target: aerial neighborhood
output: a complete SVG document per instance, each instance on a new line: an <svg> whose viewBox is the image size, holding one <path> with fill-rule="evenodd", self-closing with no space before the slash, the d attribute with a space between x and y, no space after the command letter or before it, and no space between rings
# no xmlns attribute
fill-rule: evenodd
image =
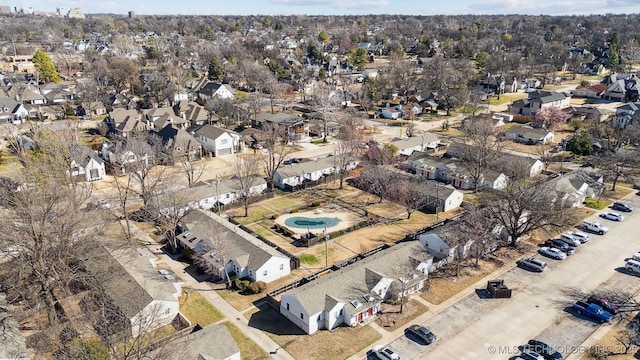
<svg viewBox="0 0 640 360"><path fill-rule="evenodd" d="M513 359L603 359L640 353L640 239L637 235L640 178L640 52L636 15L411 15L271 16L102 14L77 8L53 11L21 6L0 6L0 131L0 340L0 359L486 359L499 355Z"/></svg>

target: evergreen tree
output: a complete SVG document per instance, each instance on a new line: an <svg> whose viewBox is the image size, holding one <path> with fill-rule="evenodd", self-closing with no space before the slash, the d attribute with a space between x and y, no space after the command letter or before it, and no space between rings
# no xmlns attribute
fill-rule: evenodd
<svg viewBox="0 0 640 360"><path fill-rule="evenodd" d="M41 83L56 82L56 83L61 81L61 79L56 68L51 59L45 52L41 50L37 50L34 55L33 60L32 60L38 73L39 80Z"/></svg>
<svg viewBox="0 0 640 360"><path fill-rule="evenodd" d="M208 79L212 81L222 82L226 76L226 71L220 62L217 58L212 58L209 64L208 71Z"/></svg>

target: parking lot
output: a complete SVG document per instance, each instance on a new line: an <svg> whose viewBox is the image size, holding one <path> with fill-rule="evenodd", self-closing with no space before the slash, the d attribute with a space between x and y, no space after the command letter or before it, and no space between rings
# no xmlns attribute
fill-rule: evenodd
<svg viewBox="0 0 640 360"><path fill-rule="evenodd" d="M580 346L599 326L612 327L612 324L601 325L572 312L570 308L576 300L583 300L591 294L606 291L621 291L634 294L640 290L640 278L624 272L624 262L640 249L640 239L637 235L637 225L640 221L640 209L631 213L625 213L625 220L621 222L610 221L594 216L588 220L601 222L610 229L606 235L590 234L590 241L577 247L575 254L563 260L556 260L535 255L549 264L546 272L537 273L516 266L502 275L506 284L513 289L513 297L508 299L492 299L479 296L482 292L473 293L421 324L429 328L439 337L433 345L423 346L403 336L388 344L404 359L509 359L518 354L518 349L530 339L535 338L546 342L562 351L566 358L579 359L588 349ZM640 197L632 195L626 202L639 209Z"/></svg>

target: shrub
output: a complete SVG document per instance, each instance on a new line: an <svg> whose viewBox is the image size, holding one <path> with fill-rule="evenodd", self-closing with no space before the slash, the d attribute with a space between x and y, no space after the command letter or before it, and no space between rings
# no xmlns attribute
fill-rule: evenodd
<svg viewBox="0 0 640 360"><path fill-rule="evenodd" d="M607 207L607 202L601 200L588 198L584 201L586 207L592 208L594 209L601 210Z"/></svg>
<svg viewBox="0 0 640 360"><path fill-rule="evenodd" d="M272 216L273 221L274 220L278 218L279 216L279 214L275 214L273 215Z"/></svg>
<svg viewBox="0 0 640 360"><path fill-rule="evenodd" d="M292 208L290 211L290 213L298 213L299 211L299 209L297 208Z"/></svg>
<svg viewBox="0 0 640 360"><path fill-rule="evenodd" d="M265 283L261 281L256 281L258 282L253 282L248 285L245 291L249 294L257 294L263 292L266 288L266 283Z"/></svg>
<svg viewBox="0 0 640 360"><path fill-rule="evenodd" d="M321 202L318 200L314 201L311 205L313 207L317 207L321 205Z"/></svg>
<svg viewBox="0 0 640 360"><path fill-rule="evenodd" d="M234 288L242 292L247 290L248 286L250 285L250 281L247 280L237 279L234 282Z"/></svg>

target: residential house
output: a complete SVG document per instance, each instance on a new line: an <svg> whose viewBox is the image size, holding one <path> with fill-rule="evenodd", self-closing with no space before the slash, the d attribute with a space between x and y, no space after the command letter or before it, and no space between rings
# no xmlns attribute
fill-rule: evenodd
<svg viewBox="0 0 640 360"><path fill-rule="evenodd" d="M308 139L309 135L309 124L307 120L301 117L292 115L282 112L273 114L266 112L261 112L251 119L252 123L252 127L261 130L267 130L269 126L279 127L284 129L287 138L291 141L298 141Z"/></svg>
<svg viewBox="0 0 640 360"><path fill-rule="evenodd" d="M631 102L633 103L628 103L617 108L616 109L615 115L612 120L612 124L621 128L625 128L626 126L631 125L635 123L637 124L640 119L640 102Z"/></svg>
<svg viewBox="0 0 640 360"><path fill-rule="evenodd" d="M159 137L163 146L160 161L161 163L170 164L174 164L176 160L184 157L191 160L198 159L202 156L202 144L192 135L185 130L174 126L171 122L167 122L165 126L161 128L154 128L151 132ZM157 122L162 120L162 118L156 121Z"/></svg>
<svg viewBox="0 0 640 360"><path fill-rule="evenodd" d="M198 97L206 101L216 98L225 99L233 99L234 95L226 86L221 83L213 82L209 81L197 91L197 97Z"/></svg>
<svg viewBox="0 0 640 360"><path fill-rule="evenodd" d="M324 114L317 112L313 112L307 115L308 123L309 135L321 138L325 136L324 132L326 127L327 132L326 136L335 136L340 130L342 126L338 121L334 120L332 114Z"/></svg>
<svg viewBox="0 0 640 360"><path fill-rule="evenodd" d="M118 173L123 175L135 170L139 167L146 167L152 165L155 161L154 154L150 153L141 154L137 154L132 150L127 148L127 143L123 140L118 140L114 143L107 141L102 144L99 150L101 156L111 168L116 169Z"/></svg>
<svg viewBox="0 0 640 360"><path fill-rule="evenodd" d="M566 93L541 90L536 90L528 94L528 98L515 101L510 106L509 111L510 113L528 116L533 116L537 111L549 107L556 107L562 109L570 106L570 102L571 96Z"/></svg>
<svg viewBox="0 0 640 360"><path fill-rule="evenodd" d="M611 114L615 112L609 109L595 106L571 106L567 109L571 115L579 118L586 121L598 122L602 122L610 118Z"/></svg>
<svg viewBox="0 0 640 360"><path fill-rule="evenodd" d="M455 161L449 158L433 156L423 152L414 152L407 160L408 165L413 172L427 179L445 181L447 172L450 171L450 167L454 165Z"/></svg>
<svg viewBox="0 0 640 360"><path fill-rule="evenodd" d="M540 128L534 128L527 126L515 126L506 130L505 134L506 138L517 142L524 143L530 145L543 144L545 145L554 142L554 133L546 129Z"/></svg>
<svg viewBox="0 0 640 360"><path fill-rule="evenodd" d="M399 299L415 293L424 288L433 259L425 250L423 245L416 241L397 244L361 260L280 295L280 313L309 335L323 329L332 330L342 325L353 326L373 320L380 310L382 302L388 299Z"/></svg>
<svg viewBox="0 0 640 360"><path fill-rule="evenodd" d="M528 156L527 157L503 152L496 160L495 163L490 165L492 169L508 173L512 173L516 170L520 170L524 173L518 175L522 177L533 177L542 173L544 169L544 164L540 159Z"/></svg>
<svg viewBox="0 0 640 360"><path fill-rule="evenodd" d="M614 72L605 79L605 83L609 85L603 96L604 99L612 101L631 102L635 102L639 100L640 80L635 74L618 74Z"/></svg>
<svg viewBox="0 0 640 360"><path fill-rule="evenodd" d="M164 270L155 267L159 259L147 249L142 247L135 248L123 247L113 249L106 249L102 256L85 261L88 271L93 275L104 290L105 294L121 316L128 320L132 334L135 337L170 324L179 313L179 298L182 293L182 280Z"/></svg>
<svg viewBox="0 0 640 360"><path fill-rule="evenodd" d="M189 92L184 88L180 86L174 84L170 84L167 99L169 100L170 104L176 104L182 101L188 101L189 99Z"/></svg>
<svg viewBox="0 0 640 360"><path fill-rule="evenodd" d="M427 181L418 189L425 198L425 208L437 212L448 212L459 208L463 202L463 193L457 190L452 186L433 181Z"/></svg>
<svg viewBox="0 0 640 360"><path fill-rule="evenodd" d="M23 104L40 105L46 104L47 100L40 92L40 90L36 86L28 85L26 87L18 90L17 87L12 88L12 91L9 92L14 94L15 100L22 102Z"/></svg>
<svg viewBox="0 0 640 360"><path fill-rule="evenodd" d="M609 87L605 84L601 83L596 84L587 86L578 86L573 92L573 97L582 97L600 99L604 96Z"/></svg>
<svg viewBox="0 0 640 360"><path fill-rule="evenodd" d="M429 149L434 150L437 148L440 143L440 139L438 135L429 132L425 132L419 135L402 139L392 141L391 144L398 148L398 155L403 155L407 156L411 155L415 151L419 151L421 152Z"/></svg>
<svg viewBox="0 0 640 360"><path fill-rule="evenodd" d="M240 349L234 339L226 325L214 324L184 336L170 343L158 350L158 356L151 356L155 358L163 358L167 360L241 360L241 354Z"/></svg>
<svg viewBox="0 0 640 360"><path fill-rule="evenodd" d="M104 179L106 173L104 160L100 158L96 152L85 146L79 146L72 148L70 153L71 159L71 167L70 174L71 176L80 178L84 181L90 182Z"/></svg>
<svg viewBox="0 0 640 360"><path fill-rule="evenodd" d="M150 127L146 122L142 120L142 115L135 110L130 110L121 108L117 108L108 112L104 120L110 132L114 133L119 137L127 138L128 137L135 137L146 136Z"/></svg>
<svg viewBox="0 0 640 360"><path fill-rule="evenodd" d="M558 197L565 205L569 205L573 207L577 207L582 205L586 198L598 198L604 187L602 175L592 174L582 170L577 170L561 174L549 180L553 185Z"/></svg>
<svg viewBox="0 0 640 360"><path fill-rule="evenodd" d="M449 244L437 234L433 233L429 233L427 234L423 234L419 236L418 240L424 247L426 252L433 256L434 260L430 269L428 270L431 272L435 271L439 267L445 265L456 258L456 253L458 250L458 245Z"/></svg>
<svg viewBox="0 0 640 360"><path fill-rule="evenodd" d="M25 106L20 103L19 102L7 97L0 97L0 122L4 122L11 123L17 125L25 122L28 118L29 114Z"/></svg>
<svg viewBox="0 0 640 360"><path fill-rule="evenodd" d="M228 179L217 179L206 182L198 182L192 187L178 190L180 196L185 202L190 209L203 209L208 210L213 209L217 209L221 206L227 205L236 202L240 198L242 187L249 187L248 191L251 196L257 196L263 193L267 188L267 183L263 177L256 175L249 179L245 179L245 184L240 184L239 179L235 177Z"/></svg>
<svg viewBox="0 0 640 360"><path fill-rule="evenodd" d="M179 229L178 239L180 247L188 248L196 252L206 253L211 250L212 243L223 244L223 249L212 249L216 251L223 251L225 255L224 264L215 264L215 275L222 280L226 280L229 273L238 278L247 278L253 281L261 281L267 283L275 281L290 274L290 259L275 249L256 238L225 219L210 211L195 210L187 213L182 220Z"/></svg>
<svg viewBox="0 0 640 360"><path fill-rule="evenodd" d="M298 188L303 187L317 183L328 176L335 173L336 166L333 155L319 159L291 164L279 167L275 173L273 179L274 185L281 189L292 191ZM354 159L347 167L348 171L355 169L360 162Z"/></svg>
<svg viewBox="0 0 640 360"><path fill-rule="evenodd" d="M185 120L192 126L196 126L208 124L211 124L211 117L208 111L202 106L196 103L187 103L183 101L174 106L174 110L177 115Z"/></svg>
<svg viewBox="0 0 640 360"><path fill-rule="evenodd" d="M190 124L189 122L181 117L175 116L171 108L164 108L165 109L162 114L148 115L144 116L143 119L145 121L149 124L150 130L154 131L158 131L169 125L170 125L176 128L186 130Z"/></svg>
<svg viewBox="0 0 640 360"><path fill-rule="evenodd" d="M400 119L402 116L402 111L399 110L394 107L385 107L379 110L379 115L384 118L387 119Z"/></svg>
<svg viewBox="0 0 640 360"><path fill-rule="evenodd" d="M31 119L38 119L42 121L60 120L65 118L65 109L60 105L25 105L25 107L29 112Z"/></svg>
<svg viewBox="0 0 640 360"><path fill-rule="evenodd" d="M204 151L216 157L224 155L230 155L243 150L243 145L240 134L235 132L210 125L204 125L193 131L194 136L202 145Z"/></svg>
<svg viewBox="0 0 640 360"><path fill-rule="evenodd" d="M107 113L106 108L101 101L95 101L91 102L87 102L79 104L76 109L76 114L79 116L85 116L91 118L104 115Z"/></svg>

